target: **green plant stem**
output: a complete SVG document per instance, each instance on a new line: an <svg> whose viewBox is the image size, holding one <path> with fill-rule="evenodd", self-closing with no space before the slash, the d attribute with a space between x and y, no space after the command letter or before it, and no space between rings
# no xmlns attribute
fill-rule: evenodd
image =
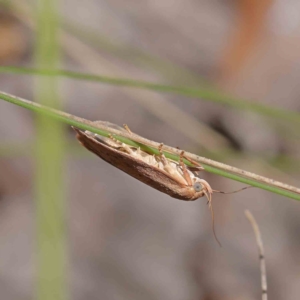
<svg viewBox="0 0 300 300"><path fill-rule="evenodd" d="M225 95L221 92L209 87L196 89L197 88L193 88L158 84L135 80L119 78L115 78L104 76L81 73L62 70L56 70L10 67L0 67L0 72L5 73L19 74L28 75L28 74L35 75L54 76L58 76L80 80L92 81L121 86L132 87L157 91L158 92L162 92L173 93L189 97L197 98L209 101L243 110L250 111L263 115L290 122L300 122L300 114L297 112L286 110L280 108L272 107L258 103L235 98Z"/></svg>
<svg viewBox="0 0 300 300"><path fill-rule="evenodd" d="M110 134L114 134L115 138L129 145L130 145L142 148L140 149L156 154L160 153L157 149L160 144L146 139L145 139L137 135L128 133L110 128L104 125L96 125L92 122L75 116L61 111L45 107L27 100L2 92L0 94L0 98L6 101L20 106L63 122L83 130L88 130L103 136L109 136ZM204 165L206 171L226 177L256 187L281 195L294 199L300 200L300 189L286 184L239 169L202 157L186 152L185 151L185 156L195 161ZM180 152L180 150L168 146L164 146L164 154L169 158L178 161ZM190 164L187 160L185 164Z"/></svg>
<svg viewBox="0 0 300 300"><path fill-rule="evenodd" d="M67 298L66 271L66 248L65 219L65 212L64 205L65 201L64 184L64 131L63 124L53 119L48 118L41 114L37 114L36 123L36 176L35 180L36 194L37 242L37 300L53 300L51 299L63 300ZM57 30L58 32L57 12L58 0L37 0L37 35L35 53L36 64L42 68L53 69L57 68L59 56ZM45 105L53 107L60 107L57 82L57 78L40 76L36 78L35 92L37 101Z"/></svg>

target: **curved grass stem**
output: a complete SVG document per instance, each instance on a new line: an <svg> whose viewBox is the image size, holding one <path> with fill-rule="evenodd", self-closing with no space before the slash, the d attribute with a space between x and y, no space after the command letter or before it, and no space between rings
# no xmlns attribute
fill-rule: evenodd
<svg viewBox="0 0 300 300"><path fill-rule="evenodd" d="M57 76L79 80L91 81L120 86L131 87L161 92L172 93L189 97L198 98L202 100L209 101L239 109L254 112L266 116L286 121L287 122L300 122L300 114L297 112L269 106L262 104L250 101L239 99L226 95L212 87L208 86L201 88L193 88L181 86L164 85L142 81L123 78L119 78L75 72L63 70L51 70L19 67L3 66L0 69L0 73L5 73L29 75Z"/></svg>
<svg viewBox="0 0 300 300"><path fill-rule="evenodd" d="M159 154L158 147L161 144L141 137L137 135L128 133L114 129L99 123L96 125L91 121L54 109L2 92L0 92L0 99L28 109L37 113L42 114L60 121L66 124L74 126L83 130L88 130L106 137L113 133L115 138L129 145L139 147L143 150L156 154ZM186 157L203 165L206 171L225 177L256 187L281 195L297 200L300 200L300 189L290 185L240 169L203 157L191 153L185 152ZM164 146L164 153L166 157L178 161L181 150L168 146ZM192 165L189 161L185 160L186 165Z"/></svg>

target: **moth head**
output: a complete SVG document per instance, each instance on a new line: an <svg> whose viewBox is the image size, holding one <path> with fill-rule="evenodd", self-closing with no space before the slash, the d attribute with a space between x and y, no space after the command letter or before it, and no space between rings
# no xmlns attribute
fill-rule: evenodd
<svg viewBox="0 0 300 300"><path fill-rule="evenodd" d="M199 178L195 178L194 180L193 189L194 189L196 193L201 193L200 197L205 195L207 198L210 203L211 201L211 195L213 192L212 188L211 187L208 182L204 180Z"/></svg>
<svg viewBox="0 0 300 300"><path fill-rule="evenodd" d="M204 196L207 198L207 202L209 206L209 207L212 211L212 198L213 190L208 182L204 180L197 177L195 178L194 179L193 188L195 193L193 199L197 199Z"/></svg>
<svg viewBox="0 0 300 300"><path fill-rule="evenodd" d="M193 187L196 193L197 192L201 192L202 191L204 187L203 186L200 182L196 181L193 185Z"/></svg>

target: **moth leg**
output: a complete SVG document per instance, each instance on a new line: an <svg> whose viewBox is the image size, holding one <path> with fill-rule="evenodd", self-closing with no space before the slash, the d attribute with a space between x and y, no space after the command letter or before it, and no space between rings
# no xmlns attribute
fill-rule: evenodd
<svg viewBox="0 0 300 300"><path fill-rule="evenodd" d="M136 153L128 146L129 145L123 143L118 140L112 135L110 133L109 138L110 138L115 142L118 144L119 144L120 148L124 149L126 153L130 154L132 155Z"/></svg>
<svg viewBox="0 0 300 300"><path fill-rule="evenodd" d="M123 126L125 129L129 134L133 134L128 125L127 124L123 124Z"/></svg>
<svg viewBox="0 0 300 300"><path fill-rule="evenodd" d="M136 153L139 155L141 155L142 151L141 151L140 147L138 147Z"/></svg>
<svg viewBox="0 0 300 300"><path fill-rule="evenodd" d="M182 151L180 155L180 159L179 163L182 169L183 175L184 178L189 186L192 186L193 184L192 180L189 173L188 174L187 168L183 161L184 153L184 151Z"/></svg>
<svg viewBox="0 0 300 300"><path fill-rule="evenodd" d="M121 147L123 147L124 144L120 141L115 138L112 134L111 134L110 133L108 137L117 144Z"/></svg>
<svg viewBox="0 0 300 300"><path fill-rule="evenodd" d="M160 162L158 159L157 161L157 155L154 154L150 156L149 154L149 164L150 164L158 168L164 169L161 166L160 168L161 160L160 158ZM161 151L163 144L161 144L158 148L158 149L160 153L159 157L161 158L162 153L162 149Z"/></svg>
<svg viewBox="0 0 300 300"><path fill-rule="evenodd" d="M165 144L161 143L158 148L158 150L160 154L161 157L163 154L162 149L164 145Z"/></svg>
<svg viewBox="0 0 300 300"><path fill-rule="evenodd" d="M165 156L162 151L163 144L160 144L159 148L158 149L160 153L160 160L162 164L163 170L165 171L175 179L179 182L185 186L186 186L188 182L186 180L170 162Z"/></svg>
<svg viewBox="0 0 300 300"><path fill-rule="evenodd" d="M200 171L204 170L204 167L202 165L195 161L190 158L186 157L184 154L183 157L184 158L191 163L197 167L191 167L189 167L193 169L194 168L198 171Z"/></svg>
<svg viewBox="0 0 300 300"><path fill-rule="evenodd" d="M159 168L159 165L154 155L148 155L144 157L142 155L143 160L150 165Z"/></svg>
<svg viewBox="0 0 300 300"><path fill-rule="evenodd" d="M173 175L176 170L175 171L173 167L172 167L167 159L163 153L162 148L163 148L163 144L160 144L158 148L160 159L163 165L164 170L168 172L169 174Z"/></svg>
<svg viewBox="0 0 300 300"><path fill-rule="evenodd" d="M167 166L168 164L168 162L164 154L163 153L162 149L164 145L165 144L161 143L158 148L160 161L162 162L164 166Z"/></svg>
<svg viewBox="0 0 300 300"><path fill-rule="evenodd" d="M158 165L158 163L154 154L153 155L149 155L147 156L149 159L149 163L156 166Z"/></svg>
<svg viewBox="0 0 300 300"><path fill-rule="evenodd" d="M204 170L204 167L202 165L195 161L190 158L189 158L184 155L183 156L184 160L185 159L194 165L195 166L188 166L187 168L191 170L192 171L200 171ZM177 145L176 149L181 150Z"/></svg>
<svg viewBox="0 0 300 300"><path fill-rule="evenodd" d="M121 148L124 144L120 141L115 138L112 134L109 134L109 138L115 142L116 144L120 145Z"/></svg>

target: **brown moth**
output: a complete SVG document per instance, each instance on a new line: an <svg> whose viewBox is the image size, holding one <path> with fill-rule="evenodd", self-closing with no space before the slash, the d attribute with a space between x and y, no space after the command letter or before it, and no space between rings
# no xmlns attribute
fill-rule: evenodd
<svg viewBox="0 0 300 300"><path fill-rule="evenodd" d="M73 127L77 134L77 138L83 146L110 164L142 182L174 198L187 201L193 201L206 195L212 216L212 226L214 235L218 243L220 244L216 236L214 228L214 216L212 206L212 193L217 191L212 189L208 182L198 177L198 172L205 169L193 161L196 166L190 167L183 163L184 152L181 153L179 162L171 160L166 158L162 151L162 145L159 147L160 155L152 155L138 148L127 145L111 137L107 138L88 131L82 131ZM100 123L115 129L123 130L125 129L111 123L98 121ZM125 124L126 131L133 134Z"/></svg>
<svg viewBox="0 0 300 300"><path fill-rule="evenodd" d="M204 180L196 176L197 171L203 170L202 166L197 166L190 168L183 163L183 151L179 163L166 158L160 149L161 155L152 155L137 148L127 145L116 140L112 137L108 138L98 135L88 131L84 132L78 129L74 128L77 134L77 138L83 146L107 162L135 178L144 183L174 198L187 201L193 201L205 195L210 199L210 194L212 194L212 190L209 184ZM117 125L112 124L115 129Z"/></svg>

